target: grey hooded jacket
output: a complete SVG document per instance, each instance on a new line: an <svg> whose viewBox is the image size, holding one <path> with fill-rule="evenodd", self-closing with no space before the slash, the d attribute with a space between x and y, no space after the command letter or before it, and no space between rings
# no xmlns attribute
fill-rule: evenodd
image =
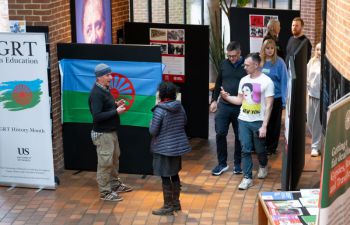
<svg viewBox="0 0 350 225"><path fill-rule="evenodd" d="M152 152L167 156L180 156L187 152L191 150L187 136L185 132L185 127L187 119L184 109L179 101L168 101L159 103L152 109L153 113L153 116L149 130L152 136L151 149Z"/></svg>

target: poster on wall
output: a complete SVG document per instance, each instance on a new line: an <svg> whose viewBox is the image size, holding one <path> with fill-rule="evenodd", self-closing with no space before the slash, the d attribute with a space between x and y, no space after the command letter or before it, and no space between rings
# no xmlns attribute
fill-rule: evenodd
<svg viewBox="0 0 350 225"><path fill-rule="evenodd" d="M163 81L169 81L177 83L185 83L185 29L170 29L150 28L150 45L160 45L162 53L162 63L165 64L165 68L163 72Z"/></svg>
<svg viewBox="0 0 350 225"><path fill-rule="evenodd" d="M0 33L0 41L2 47L0 51L0 64L1 68L0 87L0 185L45 188L51 189L55 188L54 176L51 127L49 94L48 87L47 66L45 37L44 34L26 33L27 34L4 33ZM16 49L12 51L12 43L16 43Z"/></svg>
<svg viewBox="0 0 350 225"><path fill-rule="evenodd" d="M318 221L318 225L337 225L350 224L349 209L350 211L350 94L348 94L330 106L328 113L328 118L325 141L325 147L323 157L323 162L321 179L320 211Z"/></svg>
<svg viewBox="0 0 350 225"><path fill-rule="evenodd" d="M82 43L105 44L112 44L111 21L111 17L110 0L88 0L84 1L80 0L75 0L75 22L76 26L75 29L76 35L76 39L77 43Z"/></svg>
<svg viewBox="0 0 350 225"><path fill-rule="evenodd" d="M266 34L267 26L268 23L270 19L273 19L278 20L278 16L274 15L262 15L250 14L249 17L249 27L250 47L250 52L260 52L264 35Z"/></svg>
<svg viewBox="0 0 350 225"><path fill-rule="evenodd" d="M8 0L0 0L0 32L8 32L10 31L9 26L9 19L8 4Z"/></svg>
<svg viewBox="0 0 350 225"><path fill-rule="evenodd" d="M25 33L26 31L26 21L24 20L12 20L8 21L10 22L10 31L14 33Z"/></svg>

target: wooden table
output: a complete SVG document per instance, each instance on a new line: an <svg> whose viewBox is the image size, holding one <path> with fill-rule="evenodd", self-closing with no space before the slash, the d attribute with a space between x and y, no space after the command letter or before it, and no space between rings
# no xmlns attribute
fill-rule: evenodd
<svg viewBox="0 0 350 225"><path fill-rule="evenodd" d="M265 204L264 200L262 198L261 193L259 193L258 198L259 198L258 207L258 224L261 225L274 225L274 223L267 207Z"/></svg>

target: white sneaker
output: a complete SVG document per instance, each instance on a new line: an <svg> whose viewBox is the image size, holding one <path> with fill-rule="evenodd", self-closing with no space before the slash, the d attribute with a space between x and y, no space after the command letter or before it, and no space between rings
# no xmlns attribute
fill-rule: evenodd
<svg viewBox="0 0 350 225"><path fill-rule="evenodd" d="M241 190L246 190L250 187L253 186L253 182L252 179L247 178L243 178L241 182L238 187L240 191Z"/></svg>
<svg viewBox="0 0 350 225"><path fill-rule="evenodd" d="M316 157L319 156L320 152L316 149L312 149L311 154L312 157Z"/></svg>
<svg viewBox="0 0 350 225"><path fill-rule="evenodd" d="M268 171L267 166L263 168L260 167L258 173L258 179L263 179L267 177L268 173Z"/></svg>

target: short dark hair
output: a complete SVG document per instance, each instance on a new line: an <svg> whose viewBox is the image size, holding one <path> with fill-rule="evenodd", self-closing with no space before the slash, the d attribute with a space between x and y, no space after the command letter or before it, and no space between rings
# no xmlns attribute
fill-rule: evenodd
<svg viewBox="0 0 350 225"><path fill-rule="evenodd" d="M252 61L258 64L259 66L261 62L261 58L259 54L260 53L251 53L247 55L246 58L247 60L250 56L252 60Z"/></svg>
<svg viewBox="0 0 350 225"><path fill-rule="evenodd" d="M240 48L240 43L236 41L231 41L233 42L230 42L227 46L226 50L228 51L232 51L234 50L238 51L242 50Z"/></svg>
<svg viewBox="0 0 350 225"><path fill-rule="evenodd" d="M159 93L159 97L162 102L165 99L169 99L174 100L176 99L176 95L178 91L178 89L176 85L171 82L163 82L165 81L161 82L158 89Z"/></svg>
<svg viewBox="0 0 350 225"><path fill-rule="evenodd" d="M248 87L252 93L253 91L253 84L251 83L244 83L242 86L242 90L244 87Z"/></svg>
<svg viewBox="0 0 350 225"><path fill-rule="evenodd" d="M299 21L300 22L302 27L304 26L304 22L302 18L300 17L296 17L292 20L295 21Z"/></svg>

